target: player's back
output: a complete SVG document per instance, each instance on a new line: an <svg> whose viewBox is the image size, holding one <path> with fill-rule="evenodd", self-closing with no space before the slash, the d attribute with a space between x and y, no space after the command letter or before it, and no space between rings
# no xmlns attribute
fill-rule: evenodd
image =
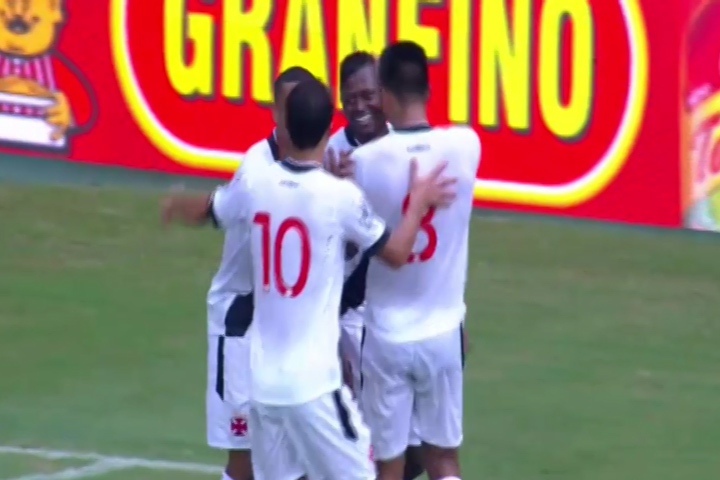
<svg viewBox="0 0 720 480"><path fill-rule="evenodd" d="M357 150L355 155L357 180L378 215L392 227L398 226L407 205L407 194L409 186L409 166L412 159L417 159L420 175L426 174L441 161L449 162L444 175L457 178L456 190L457 198L447 209L431 210L424 217L413 252L406 265L396 271L377 259L371 261L367 278L368 324L375 333L399 342L412 341L430 337L457 327L465 315L464 291L467 272L469 225L472 208L473 191L480 155L480 143L477 134L470 127L452 126L440 128L397 129L389 135Z"/></svg>
<svg viewBox="0 0 720 480"><path fill-rule="evenodd" d="M248 218L252 222L251 247L253 255L255 302L254 329L251 333L251 369L254 378L253 395L260 401L271 404L292 404L310 400L340 385L340 367L337 358L339 327L337 319L344 276L344 240L335 204L342 182L321 169L283 161L269 167L266 172L249 179L252 193ZM315 375L310 388L299 388L297 384L309 375Z"/></svg>

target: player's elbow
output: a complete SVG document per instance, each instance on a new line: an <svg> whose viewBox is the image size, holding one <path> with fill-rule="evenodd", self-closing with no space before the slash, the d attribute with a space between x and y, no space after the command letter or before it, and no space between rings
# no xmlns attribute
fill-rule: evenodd
<svg viewBox="0 0 720 480"><path fill-rule="evenodd" d="M394 248L390 245L386 245L386 246L381 253L380 258L389 266L394 269L399 269L407 262L408 254L399 249Z"/></svg>

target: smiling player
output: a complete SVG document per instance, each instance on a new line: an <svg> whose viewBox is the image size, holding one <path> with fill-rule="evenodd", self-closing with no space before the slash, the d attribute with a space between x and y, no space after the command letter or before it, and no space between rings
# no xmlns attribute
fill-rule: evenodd
<svg viewBox="0 0 720 480"><path fill-rule="evenodd" d="M349 154L358 147L386 135L389 131L389 126L382 108L377 72L377 63L375 57L368 52L360 51L352 53L344 58L340 67L340 96L347 125L333 134L329 140L326 161L339 171L340 176L352 174L352 166L349 162ZM358 398L361 386L361 350L367 270L369 259L350 250L348 254L346 269L349 275L344 285L341 304L341 351L351 378L351 387ZM406 458L404 480L411 480L420 476L423 471L420 460L420 442L416 435L411 433Z"/></svg>
<svg viewBox="0 0 720 480"><path fill-rule="evenodd" d="M388 133L388 128L380 101L380 93L377 79L375 58L367 52L356 52L349 55L342 61L340 69L340 93L344 116L349 124L333 134L328 143L326 161L335 166L341 161L347 161L349 153L357 147L382 136ZM362 314L365 297L365 280L368 262L366 258L362 258L349 249L347 271L351 273L344 286L341 307L342 338L341 347L344 358L349 364L352 376L352 388L357 396L360 386L360 347L362 332Z"/></svg>

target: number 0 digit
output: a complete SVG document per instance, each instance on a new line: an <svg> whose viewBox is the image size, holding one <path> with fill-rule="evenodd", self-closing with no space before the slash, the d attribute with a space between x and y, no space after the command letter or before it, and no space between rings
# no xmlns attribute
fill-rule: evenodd
<svg viewBox="0 0 720 480"><path fill-rule="evenodd" d="M308 281L311 257L310 238L308 229L303 221L295 217L287 218L280 223L271 249L271 219L268 212L257 212L253 222L261 227L262 284L265 291L269 290L271 286L270 273L272 263L274 285L278 293L284 296L292 298L296 297L302 293ZM291 231L296 231L300 240L300 267L298 277L292 285L288 284L283 277L282 268L282 259L283 247L285 236Z"/></svg>

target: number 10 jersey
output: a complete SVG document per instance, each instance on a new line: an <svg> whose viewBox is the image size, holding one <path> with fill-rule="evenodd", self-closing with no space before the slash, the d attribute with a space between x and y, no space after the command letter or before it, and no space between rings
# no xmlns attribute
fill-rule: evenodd
<svg viewBox="0 0 720 480"><path fill-rule="evenodd" d="M371 255L381 249L389 235L384 222L371 211L361 191L352 181L337 179L317 166L286 160L265 167L245 170L238 179L215 191L212 202L212 210L219 225L226 228L245 224L250 230L250 241L253 264L254 319L250 334L250 400L269 405L296 405L308 402L341 387L342 383L338 349L340 335L338 317L345 265L345 244L350 241Z"/></svg>

